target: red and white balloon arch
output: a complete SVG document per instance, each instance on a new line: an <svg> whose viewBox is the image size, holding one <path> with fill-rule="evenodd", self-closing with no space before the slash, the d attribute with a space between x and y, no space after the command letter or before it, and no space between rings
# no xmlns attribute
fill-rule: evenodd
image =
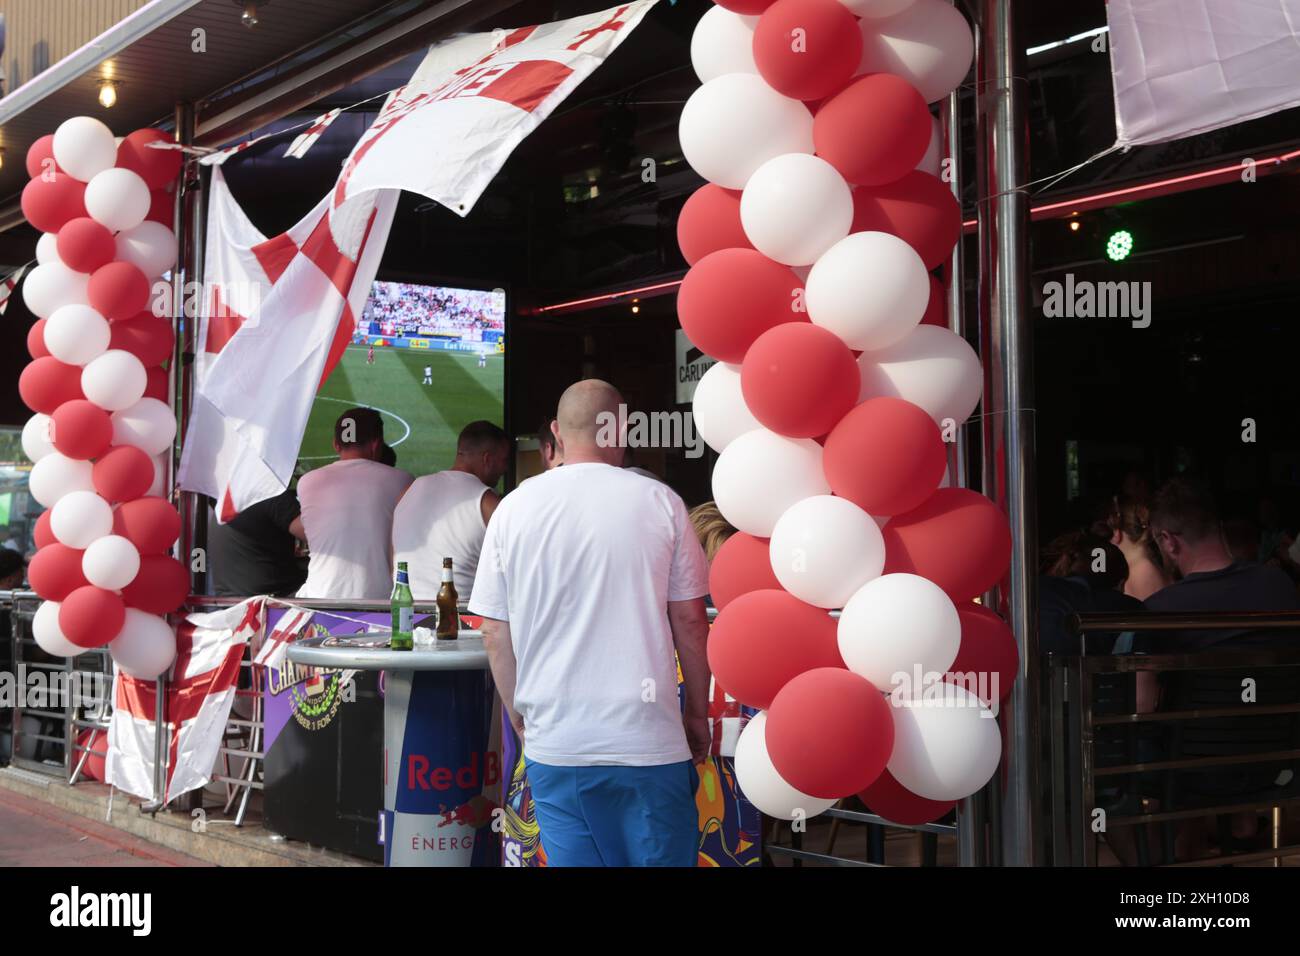
<svg viewBox="0 0 1300 956"><path fill-rule="evenodd" d="M22 401L35 413L23 429L23 449L33 463L29 493L46 508L35 528L36 553L29 566L29 585L43 600L33 620L33 637L45 652L66 658L106 644L117 666L132 676L151 680L170 668L176 653L175 634L164 616L184 603L190 583L185 565L167 553L179 536L180 518L166 496L167 460L176 432L164 363L173 355L174 333L170 319L150 310L152 283L174 266L178 247L172 228L173 192L182 161L179 152L150 148L149 143L169 138L159 130L141 129L118 141L102 121L86 116L71 118L32 145L25 160L30 179L20 199L25 217L43 234L37 245L37 263L23 282L23 300L37 319L27 338L32 359L19 378Z"/></svg>
<svg viewBox="0 0 1300 956"><path fill-rule="evenodd" d="M677 315L693 344L719 361L700 380L692 411L701 434L719 454L712 480L715 504L739 532L722 547L711 568L711 591L720 612L709 638L709 659L716 679L733 697L762 711L742 732L735 757L743 793L766 814L787 819L819 812L853 793L886 818L913 824L935 819L991 779L1002 745L994 710L1016 676L1016 644L1005 622L972 600L1003 578L1012 543L1006 519L988 498L966 489L945 487L945 438L970 417L981 398L983 375L976 352L945 325L942 285L930 271L947 262L961 234L961 207L940 177L941 132L927 105L949 95L966 76L973 57L973 33L962 15L945 0L720 0L699 22L691 43L691 60L702 83L683 107L678 134L686 160L707 181L682 208L677 237L690 268L680 287Z"/></svg>

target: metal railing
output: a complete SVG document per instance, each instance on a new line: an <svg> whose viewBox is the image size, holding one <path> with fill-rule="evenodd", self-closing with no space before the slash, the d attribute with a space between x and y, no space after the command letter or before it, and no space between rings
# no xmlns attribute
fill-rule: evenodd
<svg viewBox="0 0 1300 956"><path fill-rule="evenodd" d="M1136 706L1139 675L1174 674L1173 680L1249 678L1271 674L1274 682L1286 679L1288 670L1300 671L1300 647L1232 648L1230 644L1193 652L1164 653L1086 654L1088 636L1150 632L1158 648L1160 634L1191 630L1300 631L1300 612L1150 613L1132 614L1101 613L1076 615L1070 625L1080 639L1080 654L1049 656L1050 687L1048 721L1051 732L1051 774L1052 860L1055 865L1097 866L1099 833L1128 832L1111 846L1128 845L1140 864L1172 858L1176 825L1194 819L1272 812L1272 837L1269 848L1233 854L1221 845L1219 855L1186 860L1173 865L1190 866L1273 860L1276 866L1287 856L1300 855L1300 846L1280 845L1281 812L1300 803L1300 790L1283 785L1227 793L1220 799L1195 799L1170 775L1286 764L1295 768L1278 778L1292 780L1300 766L1300 700L1293 692L1282 702L1175 705L1174 709L1143 709ZM1238 733L1217 727L1224 753L1181 754L1182 727L1202 721L1257 721L1264 717L1285 720L1290 715L1291 729L1274 730L1291 743L1262 750L1237 749ZM1159 853L1152 854L1152 827L1161 827Z"/></svg>

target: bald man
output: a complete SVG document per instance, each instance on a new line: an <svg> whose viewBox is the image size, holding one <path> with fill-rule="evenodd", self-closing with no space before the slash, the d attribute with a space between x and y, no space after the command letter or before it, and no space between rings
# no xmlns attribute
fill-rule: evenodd
<svg viewBox="0 0 1300 956"><path fill-rule="evenodd" d="M623 436L610 443L607 422L617 422L622 396L603 380L582 380L565 391L552 426L565 465L534 477L503 499L489 521L469 611L484 617L485 646L500 696L520 737L548 864L559 866L695 866L698 842L693 765L708 755L706 635L707 564L681 499L666 485L622 468ZM685 714L678 703L674 648L685 680Z"/></svg>

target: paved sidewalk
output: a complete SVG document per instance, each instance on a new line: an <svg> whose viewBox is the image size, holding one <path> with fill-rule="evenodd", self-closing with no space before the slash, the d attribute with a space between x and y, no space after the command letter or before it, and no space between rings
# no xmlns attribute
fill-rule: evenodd
<svg viewBox="0 0 1300 956"><path fill-rule="evenodd" d="M32 866L81 867L164 867L209 865L199 860L156 845L118 829L15 793L0 791L0 867Z"/></svg>

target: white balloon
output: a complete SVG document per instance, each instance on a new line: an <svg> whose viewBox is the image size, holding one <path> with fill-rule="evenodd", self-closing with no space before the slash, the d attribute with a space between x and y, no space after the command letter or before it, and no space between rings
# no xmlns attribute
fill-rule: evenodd
<svg viewBox="0 0 1300 956"><path fill-rule="evenodd" d="M130 407L141 399L147 386L147 374L145 368L136 356L127 351L114 349L105 352L84 367L82 374L81 385L86 398L102 408L111 412Z"/></svg>
<svg viewBox="0 0 1300 956"><path fill-rule="evenodd" d="M55 130L52 146L53 156L60 169L77 180L88 182L101 172L114 167L117 157L117 146L111 130L100 120L87 116L76 116L65 121Z"/></svg>
<svg viewBox="0 0 1300 956"><path fill-rule="evenodd" d="M723 450L714 466L712 485L714 499L721 513L737 529L758 537L770 537L777 521L788 508L800 500L816 495L828 495L830 489L823 472L821 446L811 439L787 438L764 428L758 428L738 436Z"/></svg>
<svg viewBox="0 0 1300 956"><path fill-rule="evenodd" d="M757 250L770 258L787 265L808 265L849 234L853 216L852 189L836 169L821 158L803 153L791 153L772 158L756 169L745 185L740 206L741 221L746 235Z"/></svg>
<svg viewBox="0 0 1300 956"><path fill-rule="evenodd" d="M696 74L703 83L729 73L758 74L752 50L754 29L759 17L739 15L715 4L700 18L692 35L690 50L690 58Z"/></svg>
<svg viewBox="0 0 1300 956"><path fill-rule="evenodd" d="M895 738L894 750L887 768L903 787L927 799L945 802L959 800L979 790L995 773L1001 754L1001 741L997 721L976 695L950 683L942 682L935 687L929 700L924 697L908 699L892 693L888 699L893 707Z"/></svg>
<svg viewBox="0 0 1300 956"><path fill-rule="evenodd" d="M856 592L844 606L838 624L838 647L847 667L883 691L916 683L915 669L919 667L921 674L941 675L947 672L958 654L961 634L960 618L954 605L942 589L924 577L905 573L890 573L871 580Z"/></svg>
<svg viewBox="0 0 1300 956"><path fill-rule="evenodd" d="M161 454L153 458L154 470L154 479L145 495L149 496L164 496L166 485L168 469L168 454Z"/></svg>
<svg viewBox="0 0 1300 956"><path fill-rule="evenodd" d="M93 491L92 462L72 459L56 451L51 451L35 463L29 475L29 493L44 507L51 508L66 495L80 491Z"/></svg>
<svg viewBox="0 0 1300 956"><path fill-rule="evenodd" d="M111 168L98 173L86 186L84 201L89 216L113 232L133 229L141 224L148 215L151 203L150 191L146 182L134 171L122 168Z"/></svg>
<svg viewBox="0 0 1300 956"><path fill-rule="evenodd" d="M900 76L917 88L927 103L933 103L946 96L959 86L969 72L974 53L973 30L961 12L944 0L914 0L907 9L885 21L861 20L860 27L864 39L863 54L856 74L886 72Z"/></svg>
<svg viewBox="0 0 1300 956"><path fill-rule="evenodd" d="M36 256L38 264L55 263L63 264L57 252L57 233L43 233L37 243L36 250Z"/></svg>
<svg viewBox="0 0 1300 956"><path fill-rule="evenodd" d="M165 225L154 221L146 220L133 228L123 231L116 236L116 259L137 265L148 278L153 279L174 268L177 256L177 242L174 232Z"/></svg>
<svg viewBox="0 0 1300 956"><path fill-rule="evenodd" d="M863 585L882 574L885 560L885 547L879 526L867 512L846 499L827 494L805 498L788 508L777 521L770 536L769 559L774 573L783 588L800 600L822 608L841 608Z"/></svg>
<svg viewBox="0 0 1300 956"><path fill-rule="evenodd" d="M760 76L744 73L730 73L708 81L693 93L683 108L679 124L679 137L684 156L693 169L703 177L725 188L742 189L754 171L769 159L788 153L813 153L812 115L800 101L783 96L770 88Z"/></svg>
<svg viewBox="0 0 1300 956"><path fill-rule="evenodd" d="M916 0L838 0L859 18L879 20L895 16L908 8Z"/></svg>
<svg viewBox="0 0 1300 956"><path fill-rule="evenodd" d="M89 275L72 271L60 260L37 265L28 272L23 283L23 301L31 312L39 318L47 318L60 307L71 304L87 304Z"/></svg>
<svg viewBox="0 0 1300 956"><path fill-rule="evenodd" d="M706 371L697 384L693 399L692 414L694 425L705 442L719 453L741 434L762 427L745 404L741 390L740 371L738 366L717 362Z"/></svg>
<svg viewBox="0 0 1300 956"><path fill-rule="evenodd" d="M111 534L113 526L113 511L110 504L93 491L77 490L63 495L51 508L50 529L58 541L71 548L83 550L96 541Z"/></svg>
<svg viewBox="0 0 1300 956"><path fill-rule="evenodd" d="M51 355L60 361L71 365L84 366L105 352L109 347L111 336L109 323L101 314L87 304L69 304L60 307L47 320L43 331L45 344Z"/></svg>
<svg viewBox="0 0 1300 956"><path fill-rule="evenodd" d="M21 442L24 453L34 464L55 451L50 438L51 417L42 413L36 413L27 422L23 428Z"/></svg>
<svg viewBox="0 0 1300 956"><path fill-rule="evenodd" d="M941 178L943 153L943 132L938 118L931 115L932 133L930 141L922 160L917 164L916 169Z"/></svg>
<svg viewBox="0 0 1300 956"><path fill-rule="evenodd" d="M107 645L113 659L120 669L130 676L143 680L154 680L171 666L176 656L175 632L163 617L132 608L127 608L123 626L117 637Z"/></svg>
<svg viewBox="0 0 1300 956"><path fill-rule="evenodd" d="M819 815L837 802L834 798L826 799L813 797L798 790L786 782L775 769L768 753L765 740L766 712L760 712L750 718L738 737L735 748L734 765L738 782L745 798L763 813L779 819L791 820L798 816L809 818Z"/></svg>
<svg viewBox="0 0 1300 956"><path fill-rule="evenodd" d="M920 324L899 342L885 349L864 353L858 359L861 376L860 401L876 396L890 396L904 399L924 409L942 426L946 418L959 425L966 421L980 401L983 385L983 372L977 355L963 338L945 328Z"/></svg>
<svg viewBox="0 0 1300 956"><path fill-rule="evenodd" d="M134 445L152 456L158 455L171 447L176 431L176 420L171 410L164 402L146 396L128 408L117 411L111 415L114 445Z"/></svg>
<svg viewBox="0 0 1300 956"><path fill-rule="evenodd" d="M836 335L853 350L878 350L894 345L916 328L924 316L930 295L929 276L923 260L906 241L884 232L855 232L835 243L814 264L805 286L805 304L811 321Z"/></svg>
<svg viewBox="0 0 1300 956"><path fill-rule="evenodd" d="M32 636L42 650L55 657L75 657L86 650L67 639L58 624L58 618L61 602L43 601L34 613L32 623Z"/></svg>
<svg viewBox="0 0 1300 956"><path fill-rule="evenodd" d="M140 555L135 545L125 537L109 534L95 540L86 547L82 559L82 572L90 584L109 590L121 590L133 581L140 569Z"/></svg>

